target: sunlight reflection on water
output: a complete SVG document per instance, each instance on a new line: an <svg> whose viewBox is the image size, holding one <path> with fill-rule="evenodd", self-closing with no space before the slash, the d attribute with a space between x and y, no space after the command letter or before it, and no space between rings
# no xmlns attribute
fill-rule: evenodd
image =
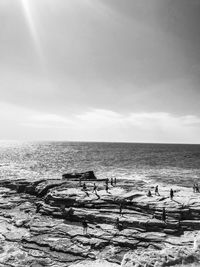
<svg viewBox="0 0 200 267"><path fill-rule="evenodd" d="M12 179L17 178L26 178L30 179L43 178L60 178L62 174L66 172L94 170L98 178L113 177L131 179L152 180L190 186L194 179L200 178L200 146L196 145L175 145L153 144L103 143L62 142L6 142L0 141L0 173L1 179L8 178Z"/></svg>

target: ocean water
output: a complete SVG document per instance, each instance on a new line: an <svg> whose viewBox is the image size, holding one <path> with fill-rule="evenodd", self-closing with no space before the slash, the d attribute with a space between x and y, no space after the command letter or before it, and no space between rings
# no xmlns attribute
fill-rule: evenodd
<svg viewBox="0 0 200 267"><path fill-rule="evenodd" d="M32 180L38 178L60 178L63 173L70 172L80 172L89 170L93 170L98 178L108 178L113 177L139 180L145 180L151 182L158 182L188 186L192 186L193 182L200 182L200 145L159 144L120 143L70 142L10 142L0 141L0 179L6 179L27 178Z"/></svg>

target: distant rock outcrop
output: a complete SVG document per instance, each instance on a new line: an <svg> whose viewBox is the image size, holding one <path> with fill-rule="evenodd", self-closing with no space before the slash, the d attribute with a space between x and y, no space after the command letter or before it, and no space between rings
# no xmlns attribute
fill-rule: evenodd
<svg viewBox="0 0 200 267"><path fill-rule="evenodd" d="M84 180L95 180L97 179L96 176L95 176L93 171L86 171L88 172L76 173L67 173L62 175L62 178L65 179L80 179L80 178Z"/></svg>

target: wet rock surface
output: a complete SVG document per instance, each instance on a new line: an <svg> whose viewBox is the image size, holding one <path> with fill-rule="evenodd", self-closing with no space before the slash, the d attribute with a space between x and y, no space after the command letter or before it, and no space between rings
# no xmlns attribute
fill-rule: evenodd
<svg viewBox="0 0 200 267"><path fill-rule="evenodd" d="M147 197L147 191L154 188L141 181L118 180L117 184L109 185L108 190L105 190L105 181L96 179L95 184L98 190L94 190L94 179L88 180L72 179L42 180L30 181L23 179L19 180L0 180L0 266L59 266L105 266L115 267L120 265L124 267L135 266L172 266L182 264L189 266L190 263L199 262L198 244L194 249L194 240L200 229L200 198L198 193L193 193L192 189L176 187L174 191L174 198L170 200L168 187L159 187L159 195ZM88 229L83 229L83 220L87 221ZM163 221L163 208L165 208L166 221ZM83 191L83 182L87 186Z"/></svg>

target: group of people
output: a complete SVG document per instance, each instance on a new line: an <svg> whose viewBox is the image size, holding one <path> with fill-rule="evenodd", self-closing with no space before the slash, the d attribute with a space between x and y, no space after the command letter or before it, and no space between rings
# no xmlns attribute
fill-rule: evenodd
<svg viewBox="0 0 200 267"><path fill-rule="evenodd" d="M105 189L106 193L110 193L109 190L109 178L106 178L105 181ZM87 191L87 187L85 181L82 186L83 191L85 192L88 197L89 195L89 193ZM111 178L110 183L111 186L115 186L117 183L117 179L115 178ZM100 198L97 192L97 186L95 182L93 185L93 189L92 193L94 193Z"/></svg>
<svg viewBox="0 0 200 267"><path fill-rule="evenodd" d="M118 230L122 230L123 229L123 225L120 221L119 217L117 217L115 225ZM83 229L83 233L86 234L87 234L88 225L86 219L83 219L82 223ZM164 206L163 208L161 218L164 223L166 220L166 211ZM119 216L123 216L123 205L124 204L120 203L119 208ZM109 185L109 181L108 177L105 181L105 189L107 193L109 193L108 190L109 190L108 183ZM113 186L116 185L116 178L111 178L110 184ZM170 189L170 199L173 200L174 194L174 190L172 189ZM158 190L158 185L156 185L155 190L155 195L160 196L159 189ZM97 187L95 183L94 182L93 189L93 193L97 194ZM85 182L83 185L83 190L86 191L87 189ZM152 196L152 194L150 190L149 189L147 196ZM156 217L154 216L154 214L152 218Z"/></svg>
<svg viewBox="0 0 200 267"><path fill-rule="evenodd" d="M63 214L66 219L71 220L74 214L74 211L72 207L70 208L66 211L65 207L63 204L61 207ZM88 223L86 219L87 218L83 218L81 223L82 223L83 230L83 234L87 235L88 231ZM119 217L117 217L116 220L115 226L120 232L123 228L123 223L121 222ZM161 217L162 221L166 222L166 211L164 206L163 208ZM120 217L123 216L123 203L120 203L119 206L119 215ZM94 182L93 191L96 195L97 193L97 187L95 183ZM159 195L158 184L155 188L155 195ZM170 198L173 199L174 193L173 189L171 189L170 192ZM107 192L108 188L109 179L106 179L106 185L105 183L106 189ZM87 190L86 184L84 182L83 186L83 190ZM151 192L149 189L148 195L150 196ZM116 180L113 179L115 184L116 184ZM153 215L152 218L155 218L155 215ZM111 185L113 185L113 181L112 180Z"/></svg>
<svg viewBox="0 0 200 267"><path fill-rule="evenodd" d="M166 212L165 207L163 207L161 219L165 222L166 220ZM170 199L173 200L174 194L174 190L172 189L170 189ZM160 196L159 189L158 190L158 185L156 185L155 190L155 195ZM148 197L151 197L152 195L151 191L149 190L147 194ZM155 216L154 214L152 218L156 217Z"/></svg>
<svg viewBox="0 0 200 267"><path fill-rule="evenodd" d="M88 228L88 224L86 218L83 218L82 223L83 230L83 234L87 234ZM106 193L110 193L109 190L109 178L106 178L105 183L105 189ZM93 185L93 188L92 193L95 193L98 197L99 198L101 197L99 196L97 190L97 186L95 182ZM86 183L84 182L82 186L83 191L85 192L87 196L89 196L89 192L88 194ZM113 186L117 184L117 179L115 178L111 178L110 183L111 186ZM122 207L120 204L120 214L122 214ZM116 224L118 225L117 228L120 224L120 223ZM81 185L81 179L80 181L80 187Z"/></svg>
<svg viewBox="0 0 200 267"><path fill-rule="evenodd" d="M71 219L74 213L74 212L73 208L69 208L69 209L67 212L64 206L62 206L62 211L66 218ZM83 234L87 234L88 228L88 223L85 217L82 220ZM117 217L115 225L118 230L122 230L123 229L123 225L121 221L120 223L119 217ZM163 207L161 219L165 222L166 220L166 211L164 207ZM109 192L109 181L108 177L105 181L105 189L108 194ZM123 216L123 211L122 213L123 208L123 204L121 203L120 202L119 209L119 216ZM111 186L113 186L117 184L117 182L116 178L111 178L110 183ZM83 183L82 187L86 194L89 196L87 189L86 183ZM97 185L94 183L92 192L98 195L97 190ZM160 196L158 185L155 188L155 195ZM194 192L199 192L198 185L195 185L195 183L193 188ZM170 197L172 200L174 196L174 192L173 189L170 189ZM149 189L147 196L152 196L152 194L150 190ZM151 218L154 218L154 214L153 217Z"/></svg>
<svg viewBox="0 0 200 267"><path fill-rule="evenodd" d="M170 189L170 199L173 200L174 194L174 190L172 189ZM160 196L158 188L158 184L155 188L155 195ZM147 196L150 197L152 196L151 190L148 190Z"/></svg>

